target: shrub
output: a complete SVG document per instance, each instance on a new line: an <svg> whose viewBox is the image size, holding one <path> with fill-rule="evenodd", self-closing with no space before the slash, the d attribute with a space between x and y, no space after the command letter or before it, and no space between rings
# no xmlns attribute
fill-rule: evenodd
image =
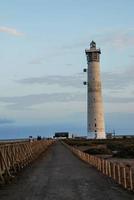
<svg viewBox="0 0 134 200"><path fill-rule="evenodd" d="M127 145L125 146L117 152L115 156L117 157L126 158L134 158L134 145L133 144L131 145Z"/></svg>
<svg viewBox="0 0 134 200"><path fill-rule="evenodd" d="M95 155L98 154L102 154L111 155L112 154L111 150L110 150L106 148L90 148L90 149L83 151L86 153Z"/></svg>

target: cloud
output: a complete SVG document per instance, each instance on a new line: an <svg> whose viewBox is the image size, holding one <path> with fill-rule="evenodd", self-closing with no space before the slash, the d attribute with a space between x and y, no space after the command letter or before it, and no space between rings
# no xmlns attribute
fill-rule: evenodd
<svg viewBox="0 0 134 200"><path fill-rule="evenodd" d="M132 66L131 66L126 69L127 70L122 71L108 72L104 72L102 73L102 77L104 89L112 90L117 91L126 89L127 87L133 85L134 83L134 67Z"/></svg>
<svg viewBox="0 0 134 200"><path fill-rule="evenodd" d="M23 33L18 31L14 28L12 28L1 26L0 28L0 32L4 32L14 36L20 36L25 35Z"/></svg>
<svg viewBox="0 0 134 200"><path fill-rule="evenodd" d="M130 58L134 58L134 55L130 54L132 55L129 55Z"/></svg>
<svg viewBox="0 0 134 200"><path fill-rule="evenodd" d="M33 105L34 106L46 103L54 103L59 102L59 103L78 102L85 102L86 104L86 98L85 93L76 92L74 93L55 93L47 94L47 93L28 95L23 96L5 97L0 97L0 102L2 102L6 103L6 108L16 110L28 110L33 109ZM106 95L104 99L105 99L105 103L134 103L134 97L121 97L111 96Z"/></svg>
<svg viewBox="0 0 134 200"><path fill-rule="evenodd" d="M36 94L23 96L5 97L0 97L0 102L2 102L7 103L6 107L12 109L31 109L32 106L45 103L60 102L75 102L83 101L85 99L85 95L82 93L53 93L51 94L43 93L41 94Z"/></svg>
<svg viewBox="0 0 134 200"><path fill-rule="evenodd" d="M134 97L124 97L110 96L105 96L105 102L108 103L134 103Z"/></svg>
<svg viewBox="0 0 134 200"><path fill-rule="evenodd" d="M49 76L33 77L22 79L16 81L17 83L26 84L43 84L54 85L58 85L61 87L70 87L79 88L83 88L83 82L85 79L84 73L81 73L77 74L68 76L58 75ZM106 72L102 72L102 78L104 90L106 89L111 90L117 91L125 89L129 86L133 85L134 83L134 68L133 66L129 66L126 70L122 71Z"/></svg>
<svg viewBox="0 0 134 200"><path fill-rule="evenodd" d="M132 97L133 93L132 89L134 84L134 70L133 66L129 66L128 68L123 71L103 72L102 71L103 89L105 96L105 102L112 103L132 103L134 102L134 98ZM82 84L85 79L85 77L83 73L73 75L69 76L56 75L52 76L32 77L19 80L16 82L23 84L41 84L54 85L58 85L65 88L70 87L78 89L81 89L81 95L81 100L86 101L86 97L82 94L85 92L83 84ZM127 95L127 97L124 96L125 92ZM68 94L69 98L71 94ZM80 99L79 95L78 100ZM52 98L54 98L55 94ZM67 94L65 94L65 98L66 96ZM129 92L129 94L126 93ZM113 96L110 95L112 94ZM56 97L57 99L57 94Z"/></svg>
<svg viewBox="0 0 134 200"><path fill-rule="evenodd" d="M113 30L107 31L97 36L97 40L103 45L108 46L114 48L112 47L121 48L125 48L131 46L133 46L134 44L134 29L129 29L127 30Z"/></svg>
<svg viewBox="0 0 134 200"><path fill-rule="evenodd" d="M42 64L43 62L43 58L37 58L32 60L28 63L30 64L34 64L34 65L38 64Z"/></svg>
<svg viewBox="0 0 134 200"><path fill-rule="evenodd" d="M17 80L18 83L25 84L42 84L55 85L55 84L60 86L63 87L70 87L81 88L83 87L83 83L84 77L83 73L79 74L78 74L70 76L56 75L50 76L34 77L27 78L19 80Z"/></svg>
<svg viewBox="0 0 134 200"><path fill-rule="evenodd" d="M134 28L122 29L124 28L121 28L117 29L105 29L97 31L93 33L88 34L88 37L87 34L82 38L70 44L64 45L61 48L64 50L68 50L70 51L74 49L85 49L85 48L88 44L88 48L92 39L96 41L101 47L105 47L119 49L125 48L132 47L134 46Z"/></svg>
<svg viewBox="0 0 134 200"><path fill-rule="evenodd" d="M0 118L0 125L3 124L9 124L14 123L14 120L4 118Z"/></svg>
<svg viewBox="0 0 134 200"><path fill-rule="evenodd" d="M63 50L69 50L69 51L73 49L84 47L88 44L86 43L89 43L88 39L89 41L89 34L87 39L87 36L85 40L85 38L81 38L78 42L72 42L71 44L67 44L66 46L66 44L61 47Z"/></svg>
<svg viewBox="0 0 134 200"><path fill-rule="evenodd" d="M72 64L68 64L70 63L66 64L66 66L72 66Z"/></svg>

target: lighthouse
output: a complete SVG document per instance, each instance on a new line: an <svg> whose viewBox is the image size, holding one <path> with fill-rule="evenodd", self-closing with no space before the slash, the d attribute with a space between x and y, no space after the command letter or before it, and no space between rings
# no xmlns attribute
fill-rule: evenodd
<svg viewBox="0 0 134 200"><path fill-rule="evenodd" d="M103 101L101 87L100 67L100 56L101 52L99 48L98 50L96 47L96 44L93 40L90 44L90 48L85 50L86 55L87 59L87 65L88 65L87 69L84 69L84 72L87 72L87 82L84 82L84 85L87 85L87 126L89 137L91 136L97 139L104 139L106 138L105 129L104 116Z"/></svg>

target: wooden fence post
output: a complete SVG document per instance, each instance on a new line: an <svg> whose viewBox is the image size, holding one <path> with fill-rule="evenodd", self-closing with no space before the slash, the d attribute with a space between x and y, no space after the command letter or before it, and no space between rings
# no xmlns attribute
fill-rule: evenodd
<svg viewBox="0 0 134 200"><path fill-rule="evenodd" d="M116 171L115 173L116 167L116 166L114 162L113 164L113 179L116 180Z"/></svg>
<svg viewBox="0 0 134 200"><path fill-rule="evenodd" d="M126 177L126 169L127 168L123 167L123 184L124 188L127 188Z"/></svg>
<svg viewBox="0 0 134 200"><path fill-rule="evenodd" d="M129 168L129 180L130 186L130 190L133 190L133 185L132 172L131 168Z"/></svg>
<svg viewBox="0 0 134 200"><path fill-rule="evenodd" d="M111 176L111 164L112 163L108 162L108 172L110 178Z"/></svg>
<svg viewBox="0 0 134 200"><path fill-rule="evenodd" d="M23 142L18 142L6 143L0 144L0 180L3 182L11 177L12 177L12 175L25 166L35 158L46 149L49 145L53 143L53 140L50 141L50 142L42 140L43 141L35 141L31 143L27 142L29 141Z"/></svg>
<svg viewBox="0 0 134 200"><path fill-rule="evenodd" d="M121 184L121 178L120 167L121 166L117 165L118 177L118 183Z"/></svg>
<svg viewBox="0 0 134 200"><path fill-rule="evenodd" d="M104 174L105 174L110 177L114 179L117 183L122 185L125 188L129 189L133 191L134 187L134 177L132 173L132 169L129 167L122 167L117 163L113 163L109 161L103 159L96 156L91 155L83 152L75 148L72 147L70 148L73 153L74 151L76 155L80 158L96 168Z"/></svg>

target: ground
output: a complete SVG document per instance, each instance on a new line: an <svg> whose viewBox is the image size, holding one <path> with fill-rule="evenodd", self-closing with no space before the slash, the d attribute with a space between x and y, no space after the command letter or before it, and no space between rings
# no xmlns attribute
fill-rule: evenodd
<svg viewBox="0 0 134 200"><path fill-rule="evenodd" d="M117 163L123 166L129 165L132 169L133 175L134 173L134 158L124 158L114 157L111 155L97 154L99 155L96 154L95 156L103 158L109 160L109 161ZM75 147L84 152L85 151L89 149L91 147L89 146L77 146ZM103 146L105 145L100 145Z"/></svg>
<svg viewBox="0 0 134 200"><path fill-rule="evenodd" d="M2 186L0 189L0 200L89 200L105 200L103 199L110 200L130 200L134 199L134 195L132 193L125 190L118 185L114 183L111 179L105 176L99 172L94 168L83 162L73 155L66 147L59 143L56 143L44 154L30 166L25 169L10 185Z"/></svg>

